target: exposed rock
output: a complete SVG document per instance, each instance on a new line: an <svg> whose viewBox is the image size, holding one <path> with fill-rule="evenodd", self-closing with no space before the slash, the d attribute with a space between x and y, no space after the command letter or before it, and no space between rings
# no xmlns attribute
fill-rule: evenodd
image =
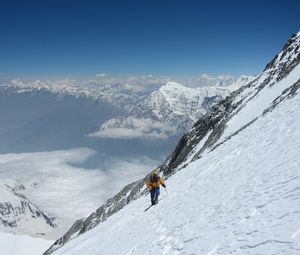
<svg viewBox="0 0 300 255"><path fill-rule="evenodd" d="M0 184L1 195L0 208L0 229L6 232L28 234L32 236L37 236L43 234L43 231L51 229L56 227L55 218L47 215L34 204L21 192L25 190L25 186L16 181L10 180L2 180L5 184ZM32 229L28 228L29 229L24 230L24 225L28 226L32 225Z"/></svg>

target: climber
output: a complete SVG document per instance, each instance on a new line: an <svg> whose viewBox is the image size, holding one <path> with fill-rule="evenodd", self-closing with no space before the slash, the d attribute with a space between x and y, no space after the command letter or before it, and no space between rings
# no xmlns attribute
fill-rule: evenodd
<svg viewBox="0 0 300 255"><path fill-rule="evenodd" d="M160 185L162 185L165 189L166 187L163 177L162 179L155 170L150 175L149 179L146 182L147 188L149 189L151 198L151 204L154 205L158 203L158 198L160 194Z"/></svg>

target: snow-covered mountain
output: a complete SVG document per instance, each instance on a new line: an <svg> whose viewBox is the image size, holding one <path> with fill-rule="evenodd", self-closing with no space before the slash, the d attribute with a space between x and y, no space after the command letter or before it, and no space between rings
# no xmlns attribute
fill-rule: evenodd
<svg viewBox="0 0 300 255"><path fill-rule="evenodd" d="M39 80L26 82L20 79L16 79L11 81L8 86L16 88L18 93L44 91L48 91L57 94L62 98L66 95L77 97L85 97L94 100L103 101L111 104L121 109L125 109L139 100L141 96L149 90L151 91L159 87L161 84L160 80L155 81L149 80L144 81L143 85L139 90L138 86L134 86L135 82L128 84L122 80L120 81L113 79L82 80L84 81L67 79L61 80Z"/></svg>
<svg viewBox="0 0 300 255"><path fill-rule="evenodd" d="M102 124L98 131L88 135L94 137L129 138L137 138L142 137L149 138L166 139L169 137L184 133L192 126L194 122L202 116L215 104L230 94L230 89L221 87L210 87L192 88L184 86L176 82L170 82L162 86L157 90L153 92L140 103L133 107L133 108L127 116L122 116L108 120Z"/></svg>
<svg viewBox="0 0 300 255"><path fill-rule="evenodd" d="M254 76L250 76L242 75L238 78L228 75L223 75L215 77L205 74L203 74L200 78L180 79L171 79L167 77L142 76L122 77L107 75L97 76L97 79L87 80L74 80L70 79L56 80L43 80L27 81L19 79L16 79L0 86L5 87L15 88L17 93L27 93L29 92L36 93L40 91L48 91L55 94L59 94L60 99L65 96L84 97L94 100L101 100L121 109L130 112L134 106L151 93L160 89L160 87L166 84L172 80L176 82L177 80L181 83L189 87L226 87L229 89L235 89L247 84L255 78Z"/></svg>
<svg viewBox="0 0 300 255"><path fill-rule="evenodd" d="M1 179L0 184L0 191L1 195L0 200L0 231L5 232L20 234L25 234L36 237L37 236L45 236L49 232L56 227L55 218L48 215L43 212L24 195L25 186L17 181L9 179Z"/></svg>
<svg viewBox="0 0 300 255"><path fill-rule="evenodd" d="M236 91L213 107L211 111L197 121L191 130L182 137L173 153L157 169L167 180L168 194L162 191L162 199L159 204L145 212L149 199L144 183L144 178L128 185L94 212L85 221L77 221L70 230L51 247L45 254L51 253L68 255L83 254L91 255L96 254L238 254L300 254L300 225L299 182L300 114L300 31L289 39L282 50L266 67L262 74L250 83Z"/></svg>
<svg viewBox="0 0 300 255"><path fill-rule="evenodd" d="M242 76L236 79L230 76L221 76L214 78L207 75L202 75L201 79L194 81L194 86L198 84L199 87L188 87L176 82L168 82L157 90L154 91L148 96L132 107L131 111L127 115L115 117L104 122L97 131L87 135L90 137L131 139L134 138L159 139L166 139L170 138L175 139L192 127L196 120L197 120L210 110L212 106L226 97L233 91L251 82L256 77L248 76ZM205 87L199 84L214 85Z"/></svg>
<svg viewBox="0 0 300 255"><path fill-rule="evenodd" d="M145 103L145 107L150 109L155 115L157 119L174 118L169 114L180 116L189 115L194 121L198 119L197 114L204 114L209 109L211 105L210 101L217 102L221 97L225 97L229 95L229 91L227 89L216 87L209 87L192 89L175 82L169 82L158 90L152 93L146 98ZM136 110L135 114L139 117L140 113Z"/></svg>
<svg viewBox="0 0 300 255"><path fill-rule="evenodd" d="M184 84L191 87L224 87L232 89L230 90L235 90L247 84L257 77L256 76L242 75L237 78L234 77L229 75L225 75L213 76L207 74L203 74L199 77L197 78L193 78L184 81Z"/></svg>
<svg viewBox="0 0 300 255"><path fill-rule="evenodd" d="M135 77L118 77L103 75L94 80L49 80L25 81L18 79L0 85L0 117L3 122L0 127L0 153L15 152L26 152L63 149L68 149L76 147L91 147L97 150L105 148L113 152L113 149L103 145L103 141L94 137L116 138L125 134L125 138L135 133L139 134L136 130L144 131L140 119L147 119L148 123L152 123L150 127L149 135L145 135L146 138L157 138L168 137L175 134L180 135L187 130L196 119L201 115L214 103L229 94L227 88L192 88L178 85L174 82L169 82L169 78L147 76ZM237 79L231 77L232 85L237 84L241 85L254 78L241 76ZM216 80L212 85L220 84L220 80L230 77L225 76ZM187 80L188 87L196 83ZM157 99L164 102L161 106L157 104ZM171 144L167 149L169 150L175 145ZM208 80L214 79L207 75ZM123 132L122 128L130 134ZM169 119L164 119L167 115Z"/></svg>

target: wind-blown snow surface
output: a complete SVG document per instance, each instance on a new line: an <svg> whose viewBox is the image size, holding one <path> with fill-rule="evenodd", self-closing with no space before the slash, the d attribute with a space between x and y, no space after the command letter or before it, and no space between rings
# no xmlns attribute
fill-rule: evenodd
<svg viewBox="0 0 300 255"><path fill-rule="evenodd" d="M259 118L249 126L212 151L203 153L201 158L192 162L167 181L168 194L162 191L162 199L159 204L144 213L144 209L150 204L149 197L143 197L133 202L101 223L97 227L69 242L53 254L75 255L80 254L92 255L108 254L227 254L300 254L300 175L299 169L300 161L299 155L300 141L300 94L293 97L280 103L274 110Z"/></svg>
<svg viewBox="0 0 300 255"><path fill-rule="evenodd" d="M51 241L49 241L39 238L32 238L28 236L15 235L3 233L0 233L0 240L1 254L6 255L39 255L50 245Z"/></svg>
<svg viewBox="0 0 300 255"><path fill-rule="evenodd" d="M248 123L252 121L262 113L285 89L289 88L291 84L295 84L299 79L300 69L300 65L297 65L287 78L282 79L275 87L270 87L266 88L260 92L259 96L255 97L254 99L247 103L247 105L239 112L238 117L232 119L228 124L229 128L226 129L223 137L229 136L230 135L244 126ZM265 78L264 74L258 80L257 84L261 84L261 83Z"/></svg>

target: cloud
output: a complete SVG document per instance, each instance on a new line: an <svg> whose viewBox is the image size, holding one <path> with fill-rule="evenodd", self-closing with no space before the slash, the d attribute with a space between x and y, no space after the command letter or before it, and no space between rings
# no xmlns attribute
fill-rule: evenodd
<svg viewBox="0 0 300 255"><path fill-rule="evenodd" d="M159 162L150 159L146 157L134 158L107 158L99 168L95 169L86 169L74 166L74 164L83 163L90 157L97 154L95 151L85 148L61 151L15 154L4 154L0 155L0 178L8 182L12 179L16 179L26 187L24 194L40 208L50 215L55 216L62 220L68 220L70 224L76 219L88 215L125 186L131 182L141 178L157 166Z"/></svg>
<svg viewBox="0 0 300 255"><path fill-rule="evenodd" d="M125 139L140 138L153 140L154 139L167 139L171 136L177 134L177 128L168 123L163 122L149 119L123 118L122 117L118 118L112 119L104 123L99 130L95 132L88 135L90 137L106 138Z"/></svg>

